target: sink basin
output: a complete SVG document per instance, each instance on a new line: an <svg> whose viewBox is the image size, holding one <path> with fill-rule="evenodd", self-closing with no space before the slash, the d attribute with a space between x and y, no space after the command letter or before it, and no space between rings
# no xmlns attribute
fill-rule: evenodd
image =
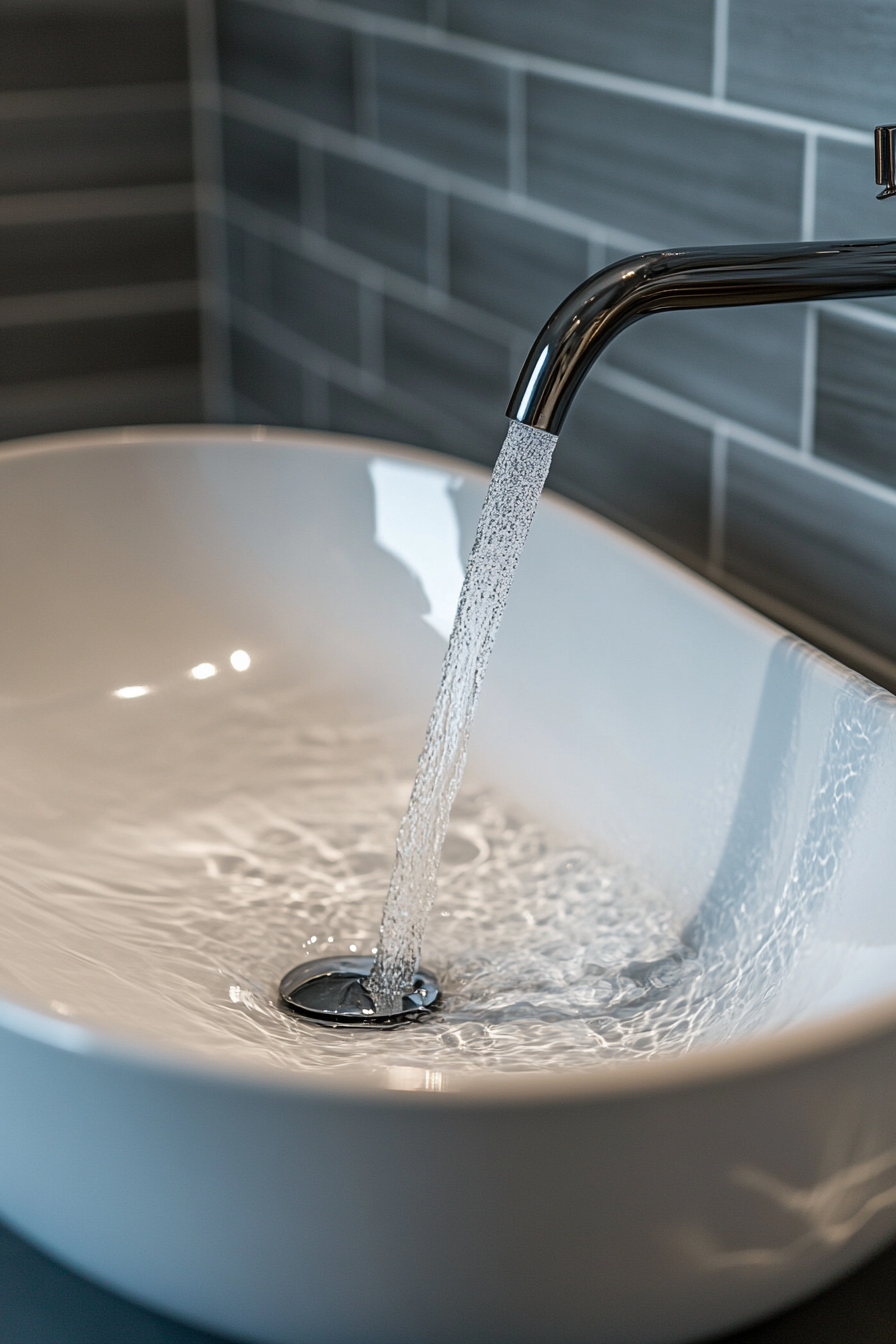
<svg viewBox="0 0 896 1344"><path fill-rule="evenodd" d="M318 432L200 428L63 435L13 445L0 456L0 720L0 837L9 836L0 893L0 1216L77 1270L153 1307L230 1336L273 1344L449 1344L480 1339L511 1344L671 1344L735 1328L808 1295L867 1256L896 1230L896 712L895 700L617 528L549 494L540 504L481 697L469 772L541 821L581 838L671 901L683 936L715 968L717 1016L669 1050L558 1070L418 1066L408 1036L394 1035L397 1064L331 1069L182 1035L151 979L108 966L77 913L91 874L66 868L67 837L141 791L140 753L152 749L176 787L215 787L176 745L225 673L247 688L298 679L422 736L487 475L452 458ZM41 836L72 881L72 918L39 937L29 923L27 837ZM126 934L129 904L153 895L122 883L117 908ZM144 738L122 717L148 713Z"/></svg>

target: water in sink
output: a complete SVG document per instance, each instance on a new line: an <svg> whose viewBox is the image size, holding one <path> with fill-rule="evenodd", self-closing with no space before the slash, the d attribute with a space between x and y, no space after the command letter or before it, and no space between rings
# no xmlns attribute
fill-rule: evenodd
<svg viewBox="0 0 896 1344"><path fill-rule="evenodd" d="M121 700L107 693L0 711L0 991L67 1019L216 1058L291 1069L412 1068L427 1077L471 1069L558 1069L688 1049L760 1026L797 940L794 932L830 879L829 850L836 837L838 801L869 743L862 722L834 724L831 774L823 775L806 842L795 858L780 920L774 911L781 894L767 874L754 872L702 911L703 929L684 928L673 903L632 870L609 863L592 847L545 827L481 781L469 780L458 796L448 833L424 958L439 969L443 1007L426 1022L379 1034L328 1030L280 1010L276 986L286 967L326 952L369 953L377 944L382 895L392 865L394 838L413 774L416 742L410 724L385 721L302 680L297 670L269 666L197 681L178 671L146 697Z"/></svg>

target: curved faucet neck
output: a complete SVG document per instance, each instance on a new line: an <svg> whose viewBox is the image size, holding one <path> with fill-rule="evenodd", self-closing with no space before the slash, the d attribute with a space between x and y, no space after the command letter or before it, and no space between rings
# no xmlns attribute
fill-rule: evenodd
<svg viewBox="0 0 896 1344"><path fill-rule="evenodd" d="M558 435L574 398L589 369L610 341L632 323L649 314L673 310L865 297L896 292L896 240L874 240L682 249L640 254L612 264L579 286L558 308L537 338L522 368L507 413L510 418Z"/></svg>

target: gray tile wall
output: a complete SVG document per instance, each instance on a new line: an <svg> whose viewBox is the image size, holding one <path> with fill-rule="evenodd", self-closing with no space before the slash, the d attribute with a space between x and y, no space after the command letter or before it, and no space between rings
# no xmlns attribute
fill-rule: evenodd
<svg viewBox="0 0 896 1344"><path fill-rule="evenodd" d="M875 201L871 132L876 121L896 121L896 7L880 0L577 0L217 0L224 187L218 209L229 230L231 372L236 416L395 437L491 463L502 437L505 399L533 334L572 286L610 260L652 246L896 234L896 204ZM896 342L896 299L861 303L668 315L633 327L601 359L562 436L552 477L555 487L617 519L882 680L896 684L896 456L890 401Z"/></svg>
<svg viewBox="0 0 896 1344"><path fill-rule="evenodd" d="M103 424L195 420L201 416L192 142L185 0L0 0L0 438Z"/></svg>

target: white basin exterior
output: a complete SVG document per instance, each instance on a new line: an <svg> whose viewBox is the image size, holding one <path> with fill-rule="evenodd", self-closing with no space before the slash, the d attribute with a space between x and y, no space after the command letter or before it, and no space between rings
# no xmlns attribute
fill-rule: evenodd
<svg viewBox="0 0 896 1344"><path fill-rule="evenodd" d="M683 920L707 909L753 846L775 845L782 872L808 873L818 889L764 1032L689 1054L573 1073L443 1078L438 1092L422 1069L380 1078L226 1070L64 1022L30 1002L0 1002L0 1216L76 1269L150 1306L237 1338L273 1344L545 1344L671 1344L727 1331L800 1299L866 1257L896 1231L896 702L615 527L549 495L541 504L502 628L476 726L472 766L538 811L641 866L680 901ZM428 602L405 566L375 545L370 459L406 461L456 473L462 538L469 544L486 476L470 466L391 445L313 433L199 428L68 435L20 444L0 456L0 696L53 695L90 685L118 686L192 653L197 631L229 648L249 630L258 644L292 643L382 702L413 706L424 726L445 644L423 619ZM812 835L832 840L820 866L793 856ZM828 830L816 818L831 787L845 798ZM857 753L855 768L836 774L844 732ZM784 770L781 725L796 722Z"/></svg>

